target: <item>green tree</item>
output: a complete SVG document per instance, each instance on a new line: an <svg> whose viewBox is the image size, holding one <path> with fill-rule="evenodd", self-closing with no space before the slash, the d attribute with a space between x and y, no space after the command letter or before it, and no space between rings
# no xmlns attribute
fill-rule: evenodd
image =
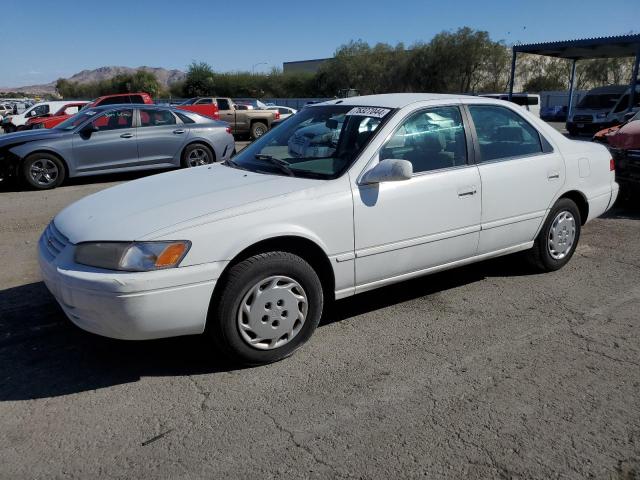
<svg viewBox="0 0 640 480"><path fill-rule="evenodd" d="M184 84L184 93L186 96L193 97L211 95L215 95L215 74L211 66L204 62L193 62L189 65Z"/></svg>

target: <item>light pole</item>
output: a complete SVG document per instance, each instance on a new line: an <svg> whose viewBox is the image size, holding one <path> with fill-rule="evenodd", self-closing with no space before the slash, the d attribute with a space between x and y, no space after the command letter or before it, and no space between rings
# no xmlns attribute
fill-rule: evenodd
<svg viewBox="0 0 640 480"><path fill-rule="evenodd" d="M267 62L260 62L253 65L252 66L252 75L256 74L255 73L255 67L261 65L267 65Z"/></svg>

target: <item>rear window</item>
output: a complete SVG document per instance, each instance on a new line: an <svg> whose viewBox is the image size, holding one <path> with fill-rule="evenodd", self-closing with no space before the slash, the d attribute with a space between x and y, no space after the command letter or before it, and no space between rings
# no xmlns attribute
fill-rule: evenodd
<svg viewBox="0 0 640 480"><path fill-rule="evenodd" d="M188 116L187 115L176 111L174 112L183 123L187 124L191 124L196 123L193 119Z"/></svg>
<svg viewBox="0 0 640 480"><path fill-rule="evenodd" d="M145 103L143 97L140 95L130 95L129 97L131 101L131 103L138 103L140 104Z"/></svg>
<svg viewBox="0 0 640 480"><path fill-rule="evenodd" d="M101 106L107 105L122 104L130 103L129 96L125 95L121 96L119 96L107 98L101 101L98 105Z"/></svg>

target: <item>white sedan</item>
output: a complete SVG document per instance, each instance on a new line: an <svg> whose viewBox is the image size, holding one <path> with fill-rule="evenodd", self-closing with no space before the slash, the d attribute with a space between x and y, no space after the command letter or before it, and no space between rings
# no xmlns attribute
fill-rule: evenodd
<svg viewBox="0 0 640 480"><path fill-rule="evenodd" d="M582 225L609 210L618 194L612 159L605 146L569 140L538 118L508 102L476 97L427 94L391 94L335 100L307 107L290 120L257 140L228 162L142 178L89 196L59 212L39 241L39 258L44 281L71 320L83 329L102 335L123 339L144 339L203 333L221 350L244 365L271 362L287 357L312 336L327 302L418 276L519 251L527 251L532 265L541 272L564 267L575 251ZM312 137L321 156L291 155L288 142L298 131L315 125L336 133Z"/></svg>

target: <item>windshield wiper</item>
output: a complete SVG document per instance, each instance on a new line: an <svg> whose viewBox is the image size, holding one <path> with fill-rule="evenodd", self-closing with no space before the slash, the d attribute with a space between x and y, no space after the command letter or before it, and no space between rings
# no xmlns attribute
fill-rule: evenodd
<svg viewBox="0 0 640 480"><path fill-rule="evenodd" d="M243 170L248 170L248 169L240 165L236 162L230 158L224 162L224 163L234 168L240 169Z"/></svg>
<svg viewBox="0 0 640 480"><path fill-rule="evenodd" d="M266 160L271 164L275 166L282 172L289 176L295 177L295 173L293 171L289 166L288 162L275 158L273 156L262 154L257 154L253 156L259 160Z"/></svg>

